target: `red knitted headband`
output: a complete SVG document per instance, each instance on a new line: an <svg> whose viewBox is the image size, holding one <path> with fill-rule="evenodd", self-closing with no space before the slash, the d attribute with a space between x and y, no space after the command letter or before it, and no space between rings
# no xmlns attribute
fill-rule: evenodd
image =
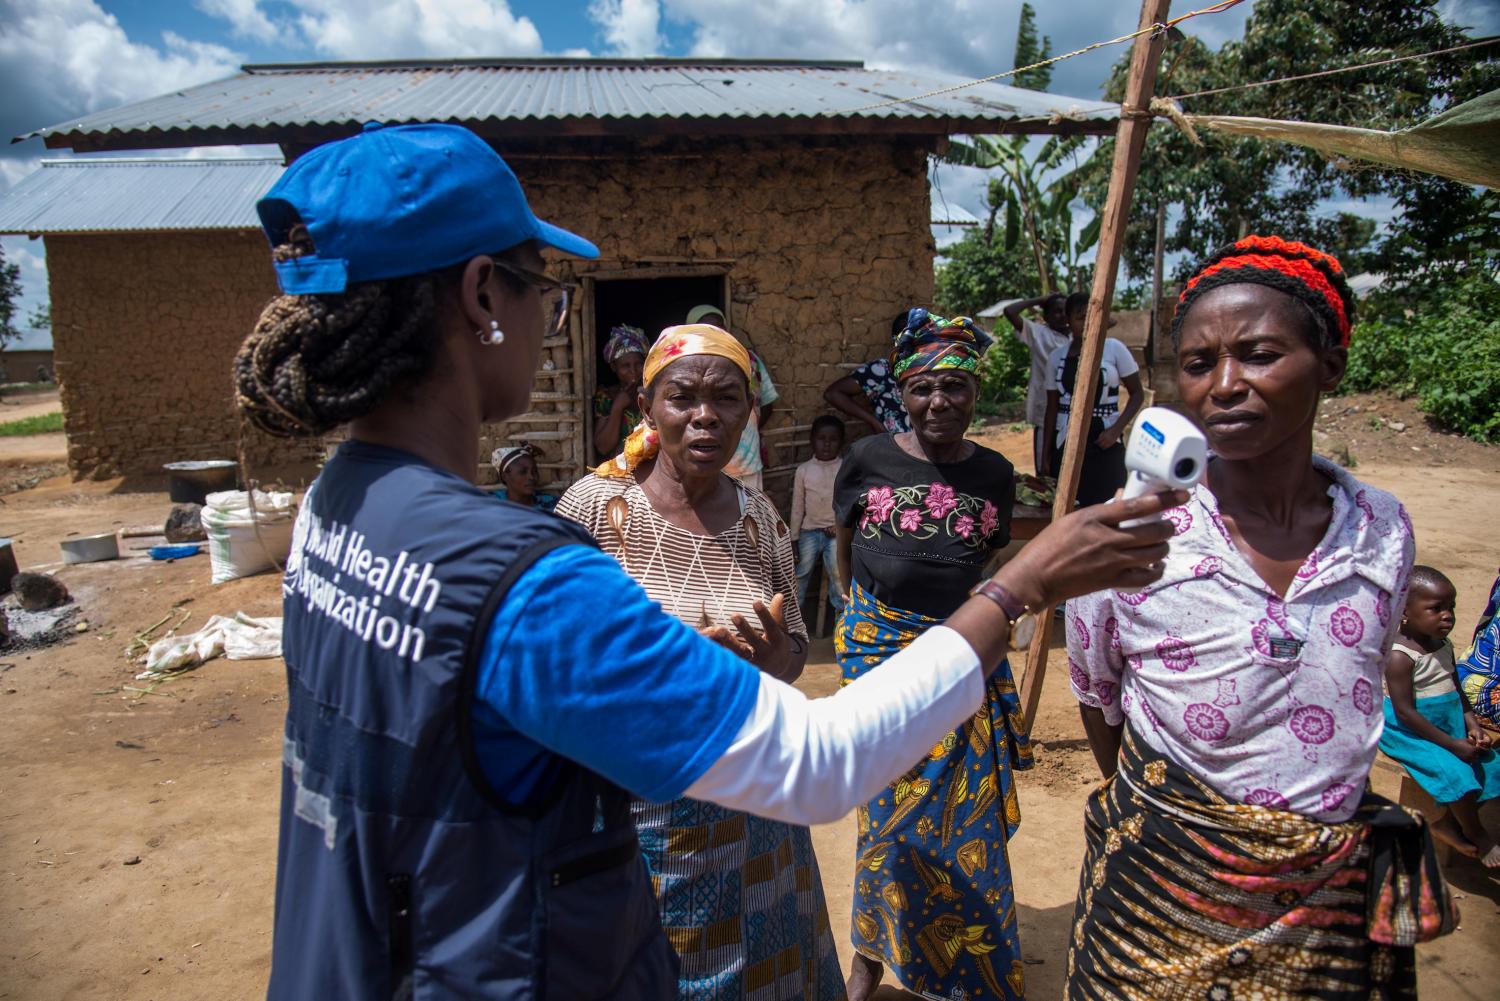
<svg viewBox="0 0 1500 1001"><path fill-rule="evenodd" d="M1209 289L1241 282L1264 284L1288 293L1304 302L1327 323L1341 345L1347 346L1352 324L1353 301L1339 263L1334 257L1304 244L1276 237L1252 236L1221 249L1204 262L1187 283L1180 297L1173 332L1175 337L1190 304Z"/></svg>

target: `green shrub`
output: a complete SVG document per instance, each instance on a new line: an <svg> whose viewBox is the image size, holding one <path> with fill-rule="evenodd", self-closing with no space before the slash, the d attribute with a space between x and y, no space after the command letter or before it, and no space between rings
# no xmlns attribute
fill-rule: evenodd
<svg viewBox="0 0 1500 1001"><path fill-rule="evenodd" d="M63 431L63 416L61 412L53 412L12 421L0 424L0 437L26 436Z"/></svg>
<svg viewBox="0 0 1500 1001"><path fill-rule="evenodd" d="M1419 407L1441 425L1478 441L1500 442L1500 285L1488 274L1472 274L1405 290L1372 304L1376 318L1357 325L1351 339L1348 371L1342 387L1348 391L1389 390L1404 396L1416 395Z"/></svg>
<svg viewBox="0 0 1500 1001"><path fill-rule="evenodd" d="M1012 335L1009 322L1001 318L994 331L995 342L981 360L979 371L981 383L976 409L978 415L988 417L997 416L1015 409L1005 405L1024 402L1030 371L1030 350Z"/></svg>

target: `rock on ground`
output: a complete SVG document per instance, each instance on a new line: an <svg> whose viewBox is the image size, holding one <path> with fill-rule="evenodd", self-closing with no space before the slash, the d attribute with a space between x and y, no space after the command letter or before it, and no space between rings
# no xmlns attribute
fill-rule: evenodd
<svg viewBox="0 0 1500 1001"><path fill-rule="evenodd" d="M207 537L201 521L202 506L197 504L175 505L166 521L164 533L169 543L180 543L206 541Z"/></svg>
<svg viewBox="0 0 1500 1001"><path fill-rule="evenodd" d="M22 608L29 611L40 611L56 607L70 600L69 592L62 582L47 574L23 572L16 575L12 582L12 588L19 600Z"/></svg>

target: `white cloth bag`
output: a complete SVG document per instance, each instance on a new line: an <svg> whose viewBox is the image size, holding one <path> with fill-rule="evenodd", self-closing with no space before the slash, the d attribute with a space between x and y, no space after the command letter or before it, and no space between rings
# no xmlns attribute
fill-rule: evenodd
<svg viewBox="0 0 1500 1001"><path fill-rule="evenodd" d="M264 492L256 490L253 513L249 493L245 491L225 491L207 495L200 519L207 534L212 567L212 582L218 584L237 578L262 573L284 563L291 545L295 510L292 492Z"/></svg>

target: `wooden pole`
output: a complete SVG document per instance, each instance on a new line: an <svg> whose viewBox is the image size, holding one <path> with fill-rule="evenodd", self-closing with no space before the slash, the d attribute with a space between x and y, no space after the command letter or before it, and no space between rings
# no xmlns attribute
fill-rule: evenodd
<svg viewBox="0 0 1500 1001"><path fill-rule="evenodd" d="M1165 38L1165 31L1139 35L1135 40L1116 139L1111 176L1101 224L1095 276L1090 295L1084 339L1080 351L1066 436L1067 445L1056 491L1053 519L1061 518L1074 508L1086 438L1091 418L1105 336L1107 315L1112 299L1137 172L1151 118L1147 110L1153 95L1157 67ZM1045 677L1051 637L1051 609L1046 609L1029 652L1027 672L1022 684L1022 698L1028 729L1035 718ZM1171 0L1143 0L1138 28L1145 29L1165 21Z"/></svg>

